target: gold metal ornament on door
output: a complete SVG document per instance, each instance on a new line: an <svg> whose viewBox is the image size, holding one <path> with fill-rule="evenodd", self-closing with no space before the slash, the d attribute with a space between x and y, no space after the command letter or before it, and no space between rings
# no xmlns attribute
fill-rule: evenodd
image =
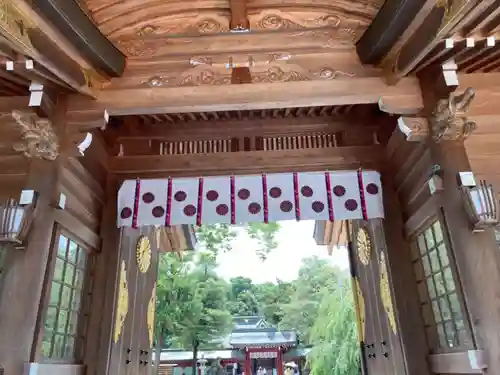
<svg viewBox="0 0 500 375"><path fill-rule="evenodd" d="M149 301L147 313L147 323L149 339L149 343L151 348L153 347L154 333L155 312L156 308L156 281L152 289L152 293Z"/></svg>
<svg viewBox="0 0 500 375"><path fill-rule="evenodd" d="M138 268L141 273L146 273L150 267L152 254L151 251L151 245L148 237L144 236L140 236L137 243L136 250L136 259Z"/></svg>
<svg viewBox="0 0 500 375"><path fill-rule="evenodd" d="M357 243L357 253L359 260L364 266L368 266L370 262L371 255L372 249L372 244L367 228L360 228L357 233L356 241Z"/></svg>
<svg viewBox="0 0 500 375"><path fill-rule="evenodd" d="M379 267L380 271L380 294L383 306L388 318L389 324L394 334L398 333L397 332L397 328L392 297L390 289L389 280L386 261L384 252L382 251L380 254L380 262Z"/></svg>
<svg viewBox="0 0 500 375"><path fill-rule="evenodd" d="M117 343L121 335L124 323L128 312L129 298L126 267L124 261L122 261L120 273L120 277L118 295L116 311L115 325L114 330L114 342Z"/></svg>
<svg viewBox="0 0 500 375"><path fill-rule="evenodd" d="M366 322L365 313L365 306L364 297L360 286L359 277L353 277L353 285L355 289L353 292L355 295L354 297L356 301L357 317L358 322L357 326L358 330L358 338L360 342L364 342L365 336L365 320Z"/></svg>

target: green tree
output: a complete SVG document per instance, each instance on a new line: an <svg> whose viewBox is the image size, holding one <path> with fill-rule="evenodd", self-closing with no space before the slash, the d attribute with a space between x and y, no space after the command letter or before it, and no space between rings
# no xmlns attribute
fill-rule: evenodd
<svg viewBox="0 0 500 375"><path fill-rule="evenodd" d="M195 373L197 356L199 347L227 333L231 327L231 316L227 308L227 297L229 293L229 285L207 269L206 263L199 264L190 253L183 259L172 253L167 253L160 256L157 291L156 329L157 349L156 358L160 357L161 347L175 345L193 351L193 373ZM202 257L202 262L208 259Z"/></svg>
<svg viewBox="0 0 500 375"><path fill-rule="evenodd" d="M340 274L339 270L330 266L327 261L314 256L303 260L303 264L299 270L298 278L294 282L294 290L289 302L282 306L282 311L283 317L280 322L279 327L282 329L295 329L301 342L307 345L311 344L310 335L310 331L318 317L320 304L324 293L332 292L335 290Z"/></svg>
<svg viewBox="0 0 500 375"><path fill-rule="evenodd" d="M356 323L356 316L353 297L348 278L346 278L341 287L337 288L333 293L327 292L323 293L317 317L310 333L310 340L314 345L311 353L309 359L311 371L311 375L359 375L360 357Z"/></svg>
<svg viewBox="0 0 500 375"><path fill-rule="evenodd" d="M225 252L230 251L232 247L232 241L238 237L238 229L243 229L251 239L255 240L258 246L255 250L257 254L262 260L266 259L268 254L277 247L276 235L280 227L278 223L271 223L267 224L259 222L245 224L240 226L233 226L226 224L218 224L204 225L196 228L196 233L200 248L203 248L216 255Z"/></svg>
<svg viewBox="0 0 500 375"><path fill-rule="evenodd" d="M279 230L279 224L274 222L270 223L254 222L256 223L248 223L246 227L248 235L253 239L256 240L259 246L256 250L257 255L263 260L266 259L268 254L277 247L277 242L275 238L276 234Z"/></svg>
<svg viewBox="0 0 500 375"><path fill-rule="evenodd" d="M263 314L268 322L274 325L278 325L281 321L284 315L283 307L291 302L291 298L294 292L295 288L293 283L277 280L276 283L266 282L268 283L259 284L254 286L254 293L259 304L259 313Z"/></svg>

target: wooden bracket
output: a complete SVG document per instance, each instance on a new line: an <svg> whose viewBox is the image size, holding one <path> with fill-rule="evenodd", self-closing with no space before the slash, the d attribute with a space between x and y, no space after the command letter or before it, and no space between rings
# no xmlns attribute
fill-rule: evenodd
<svg viewBox="0 0 500 375"><path fill-rule="evenodd" d="M85 133L92 130L98 129L105 130L106 127L109 121L109 113L105 110L87 110L85 111L78 111L74 112L70 111L67 114L67 119L68 125L73 132L78 133Z"/></svg>
<svg viewBox="0 0 500 375"><path fill-rule="evenodd" d="M475 96L473 88L467 88L460 96L454 93L460 83L456 72L457 66L453 60L441 65L437 71L430 70L423 80L429 84L425 91L427 101L424 100L424 108L414 108L395 105L382 99L379 102L379 110L391 114L400 115L398 122L398 127L405 135L408 141L422 141L431 136L436 143L445 140L465 140L477 126L474 122L468 120L466 113Z"/></svg>

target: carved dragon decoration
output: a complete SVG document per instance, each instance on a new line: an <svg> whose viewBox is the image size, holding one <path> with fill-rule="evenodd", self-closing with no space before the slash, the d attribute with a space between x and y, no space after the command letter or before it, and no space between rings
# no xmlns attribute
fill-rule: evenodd
<svg viewBox="0 0 500 375"><path fill-rule="evenodd" d="M454 139L465 140L476 128L476 123L468 120L466 113L470 106L475 96L475 92L472 88L468 88L460 95L449 94L448 98L439 100L432 114L431 129L433 139L438 142L449 136Z"/></svg>
<svg viewBox="0 0 500 375"><path fill-rule="evenodd" d="M12 115L21 133L22 142L14 144L13 149L18 152L22 152L27 158L38 158L53 161L59 156L59 140L55 132L49 119L43 118L38 118L34 113L25 113L15 110L13 110Z"/></svg>
<svg viewBox="0 0 500 375"><path fill-rule="evenodd" d="M399 110L386 105L383 100L379 101L379 107L381 111L393 114L397 114L401 115L398 121L399 128L406 136L408 141L422 141L430 137L438 143L444 140L453 140L464 141L475 130L477 126L475 122L468 119L467 112L475 97L475 90L469 87L462 94L449 93L447 97L438 100L436 104L430 113L422 109Z"/></svg>

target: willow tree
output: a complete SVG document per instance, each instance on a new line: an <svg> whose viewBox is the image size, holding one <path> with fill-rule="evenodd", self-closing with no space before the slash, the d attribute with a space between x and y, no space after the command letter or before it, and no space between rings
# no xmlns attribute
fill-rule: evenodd
<svg viewBox="0 0 500 375"><path fill-rule="evenodd" d="M356 323L356 316L353 297L350 287L349 281L345 280L333 293L329 292L324 292L319 308L316 320L311 330L310 337L311 342L314 346L308 358L309 365L311 370L311 375L359 375L360 371L360 356Z"/></svg>

